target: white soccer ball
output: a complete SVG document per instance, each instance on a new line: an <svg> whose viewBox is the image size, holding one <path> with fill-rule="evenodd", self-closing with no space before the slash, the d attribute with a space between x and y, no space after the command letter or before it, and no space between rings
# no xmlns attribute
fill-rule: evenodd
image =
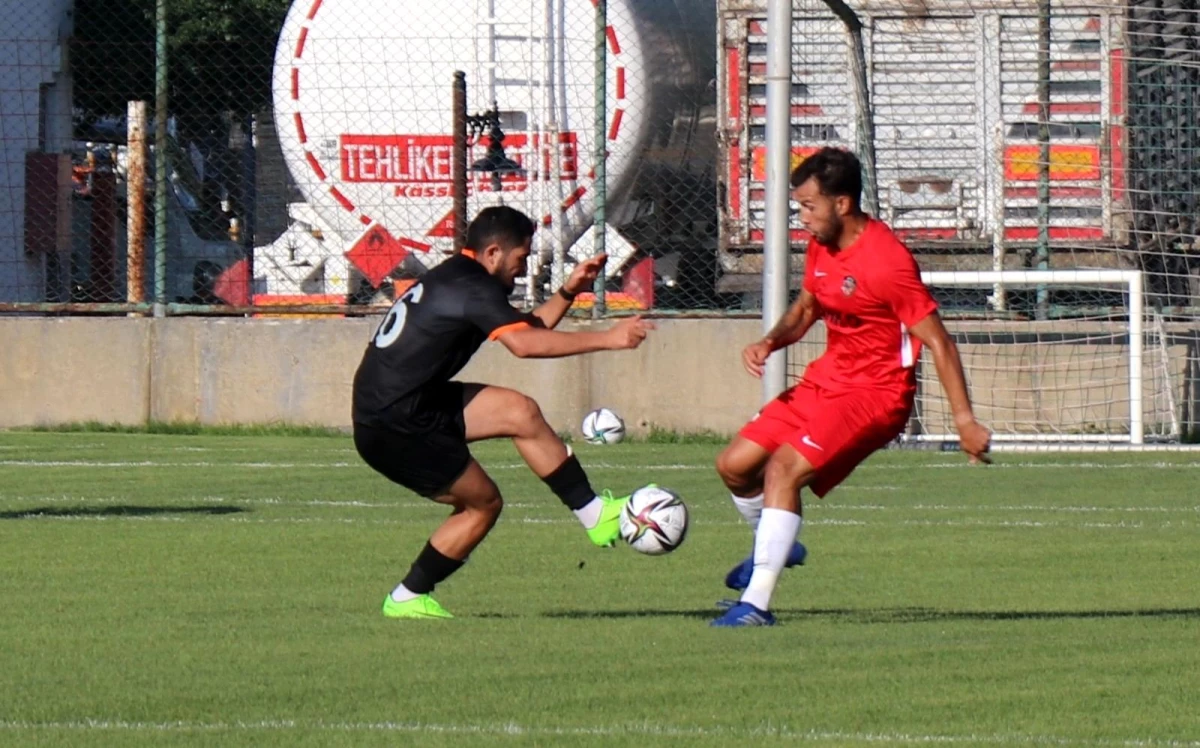
<svg viewBox="0 0 1200 748"><path fill-rule="evenodd" d="M620 514L619 521L621 537L636 550L647 555L662 555L676 549L686 538L689 523L688 510L682 499L672 491L650 484L634 492Z"/></svg>
<svg viewBox="0 0 1200 748"><path fill-rule="evenodd" d="M599 408L588 413L583 420L581 430L584 438L588 443L600 445L607 444L614 444L622 441L625 435L625 425L623 421L616 413L606 408Z"/></svg>

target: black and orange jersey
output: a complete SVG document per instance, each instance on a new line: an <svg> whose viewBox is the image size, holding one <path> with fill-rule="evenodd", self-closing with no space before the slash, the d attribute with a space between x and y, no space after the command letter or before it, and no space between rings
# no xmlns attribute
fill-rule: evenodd
<svg viewBox="0 0 1200 748"><path fill-rule="evenodd" d="M486 339L494 340L512 329L541 323L535 316L517 310L509 303L504 285L488 273L469 251L441 262L404 293L389 310L370 341L355 376L353 387L353 419L356 423L412 433L423 433L425 421L420 412L423 391L449 381L464 367Z"/></svg>

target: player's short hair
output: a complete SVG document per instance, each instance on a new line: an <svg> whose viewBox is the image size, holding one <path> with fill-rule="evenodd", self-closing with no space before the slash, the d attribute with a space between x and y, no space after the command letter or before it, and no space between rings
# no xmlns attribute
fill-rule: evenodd
<svg viewBox="0 0 1200 748"><path fill-rule="evenodd" d="M790 183L793 189L799 187L811 178L815 179L822 195L832 197L845 196L850 197L855 208L859 207L862 189L861 165L859 159L851 152L842 148L824 147L809 156L792 172Z"/></svg>
<svg viewBox="0 0 1200 748"><path fill-rule="evenodd" d="M525 243L535 233L535 224L525 213L508 206L493 206L481 210L470 224L467 231L466 246L473 249L480 250L492 244L496 244L506 251Z"/></svg>

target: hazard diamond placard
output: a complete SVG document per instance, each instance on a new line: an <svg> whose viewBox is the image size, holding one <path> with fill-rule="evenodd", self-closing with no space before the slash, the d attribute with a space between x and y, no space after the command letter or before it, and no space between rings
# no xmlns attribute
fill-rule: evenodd
<svg viewBox="0 0 1200 748"><path fill-rule="evenodd" d="M378 288L394 269L407 257L411 250L427 252L431 249L430 245L403 238L396 238L380 224L375 224L368 229L345 255L350 262L357 268L373 287Z"/></svg>

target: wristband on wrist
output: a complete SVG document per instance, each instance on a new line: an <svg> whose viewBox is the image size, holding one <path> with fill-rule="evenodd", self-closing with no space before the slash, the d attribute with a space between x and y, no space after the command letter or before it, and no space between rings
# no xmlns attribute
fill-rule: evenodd
<svg viewBox="0 0 1200 748"><path fill-rule="evenodd" d="M559 289L557 293L565 300L569 302L573 302L576 298L576 294L572 294L566 291L565 286Z"/></svg>

